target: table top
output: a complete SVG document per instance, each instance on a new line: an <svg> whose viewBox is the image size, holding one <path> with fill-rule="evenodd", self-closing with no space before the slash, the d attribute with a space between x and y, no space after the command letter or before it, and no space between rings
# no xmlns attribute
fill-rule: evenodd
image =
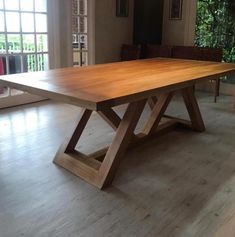
<svg viewBox="0 0 235 237"><path fill-rule="evenodd" d="M81 68L70 68L58 69L41 72L26 73L0 76L0 84L38 95L53 99L59 101L93 110L99 110L105 107L110 107L150 97L158 93L170 91L186 87L205 80L212 79L232 73L235 73L235 64L175 59L159 58L154 59L138 60L89 66Z"/></svg>

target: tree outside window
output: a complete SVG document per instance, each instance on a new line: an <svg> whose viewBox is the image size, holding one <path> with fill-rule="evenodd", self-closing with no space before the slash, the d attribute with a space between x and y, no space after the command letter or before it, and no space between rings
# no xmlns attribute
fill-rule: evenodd
<svg viewBox="0 0 235 237"><path fill-rule="evenodd" d="M223 56L223 62L231 62L235 63L235 0L198 0L197 20L196 29L196 34L195 45L197 46L208 47L223 48L224 53ZM235 77L228 77L224 80L231 83L235 83Z"/></svg>

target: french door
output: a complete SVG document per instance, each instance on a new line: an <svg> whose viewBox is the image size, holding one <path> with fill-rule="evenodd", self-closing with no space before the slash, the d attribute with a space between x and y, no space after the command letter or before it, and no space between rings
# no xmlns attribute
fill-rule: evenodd
<svg viewBox="0 0 235 237"><path fill-rule="evenodd" d="M73 57L73 65L76 66L84 66L88 65L88 0L72 0L72 37L73 43L72 41Z"/></svg>
<svg viewBox="0 0 235 237"><path fill-rule="evenodd" d="M48 52L48 33L47 20L48 16L47 11L47 0L0 0L0 75L28 72L47 70L49 67ZM17 103L21 99L30 96L22 92L4 87L0 87L0 108L2 102L4 107L14 105L14 99Z"/></svg>

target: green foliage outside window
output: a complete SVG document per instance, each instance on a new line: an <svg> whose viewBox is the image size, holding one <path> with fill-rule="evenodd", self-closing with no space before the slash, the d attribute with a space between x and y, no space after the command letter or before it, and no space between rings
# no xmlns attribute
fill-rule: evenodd
<svg viewBox="0 0 235 237"><path fill-rule="evenodd" d="M197 20L196 29L196 34L195 45L198 46L208 47L223 48L224 52L223 59L224 62L231 62L235 63L235 0L198 0ZM225 79L229 82L235 83L235 78L230 77L230 78Z"/></svg>

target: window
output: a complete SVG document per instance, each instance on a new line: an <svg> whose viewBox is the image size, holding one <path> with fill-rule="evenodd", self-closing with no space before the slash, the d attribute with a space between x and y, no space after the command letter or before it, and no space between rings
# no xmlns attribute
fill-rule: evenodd
<svg viewBox="0 0 235 237"><path fill-rule="evenodd" d="M223 61L235 63L235 22L234 20L235 4L234 0L230 1L207 1L199 0L197 3L197 15L195 45L198 46L206 47L223 48ZM235 75L231 75L223 78L223 82L235 84Z"/></svg>
<svg viewBox="0 0 235 237"><path fill-rule="evenodd" d="M47 18L47 0L0 0L0 75L27 72L47 70L49 68L48 53L48 41ZM5 88L0 88L0 95L8 96L12 94L11 92L16 90L9 90Z"/></svg>
<svg viewBox="0 0 235 237"><path fill-rule="evenodd" d="M72 3L72 36L73 40L72 44L73 52L73 65L76 66L81 66L88 65L88 28L87 30L88 23L87 12L88 14L87 5L87 0L73 0Z"/></svg>

